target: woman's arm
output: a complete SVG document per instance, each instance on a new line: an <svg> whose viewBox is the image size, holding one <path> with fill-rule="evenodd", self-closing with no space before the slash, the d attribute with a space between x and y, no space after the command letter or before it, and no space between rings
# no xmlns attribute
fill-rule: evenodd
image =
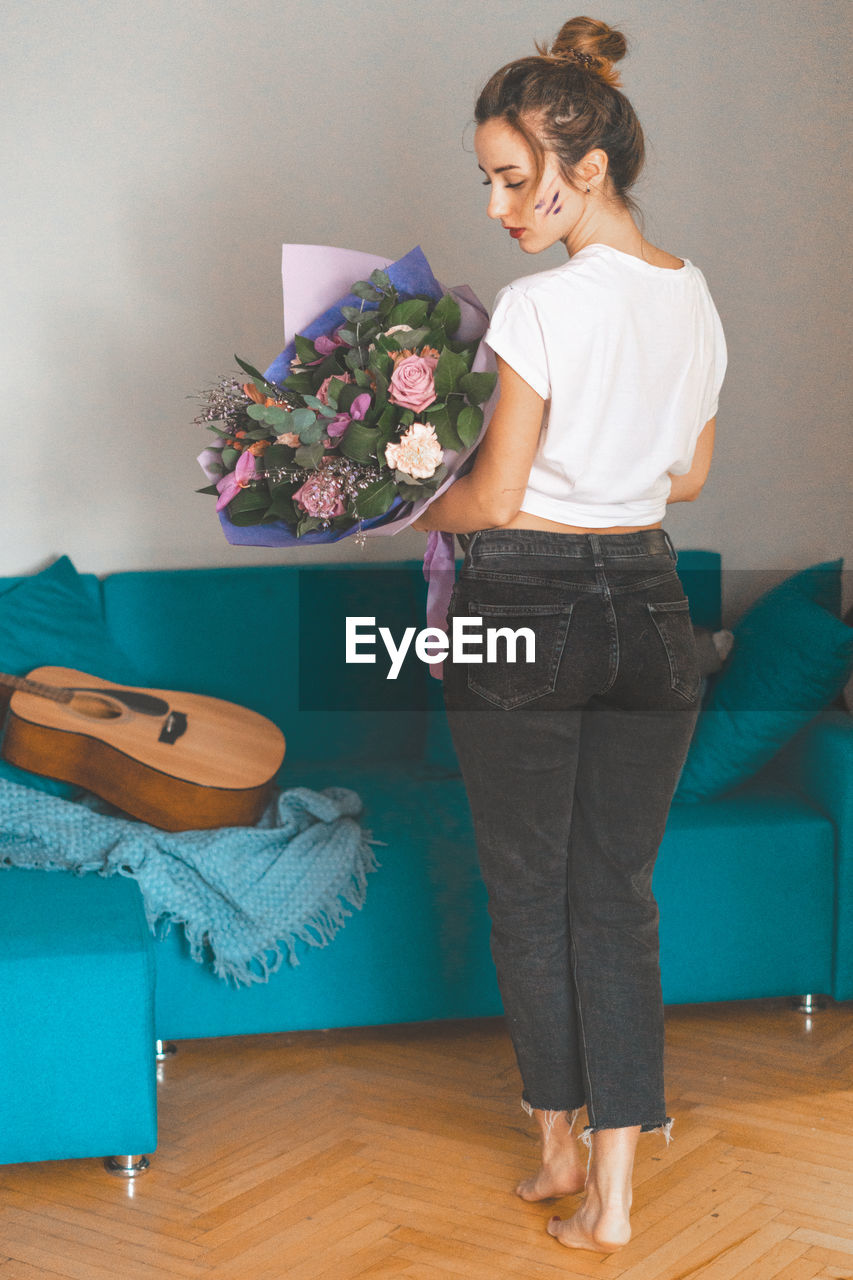
<svg viewBox="0 0 853 1280"><path fill-rule="evenodd" d="M690 470L684 475L671 475L672 484L667 503L696 500L703 487L709 472L714 447L716 418L712 418L704 426L698 438Z"/></svg>
<svg viewBox="0 0 853 1280"><path fill-rule="evenodd" d="M454 482L410 527L421 530L439 530L451 533L465 533L506 524L520 509L538 443L545 402L513 368L497 356L500 392L499 401L477 451L471 472Z"/></svg>

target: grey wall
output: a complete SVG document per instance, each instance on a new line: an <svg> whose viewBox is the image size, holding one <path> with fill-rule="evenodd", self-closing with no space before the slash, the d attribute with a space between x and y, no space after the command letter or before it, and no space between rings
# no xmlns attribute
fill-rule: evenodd
<svg viewBox="0 0 853 1280"><path fill-rule="evenodd" d="M553 34L573 10L549 0L526 12L515 1L400 3L274 0L111 0L107 3L13 0L4 7L2 94L4 369L0 574L30 571L63 551L88 571L418 555L425 534L293 551L235 550L224 544L194 456L204 443L190 395L231 369L234 350L264 366L282 347L279 257L282 240L340 244L397 257L419 241L445 283L469 282L487 303L508 279L564 260L562 250L528 259L485 216L486 199L471 151L470 119L476 91L494 68ZM849 0L621 0L603 0L589 12L625 29L632 46L622 77L648 134L649 164L639 188L648 239L702 267L722 315L731 353L712 475L699 502L670 508L666 524L677 545L719 547L728 568L727 605L757 593L758 573L773 578L818 559L853 554L848 498L851 475L844 332L851 279L845 261L850 160L841 144L851 8Z"/></svg>

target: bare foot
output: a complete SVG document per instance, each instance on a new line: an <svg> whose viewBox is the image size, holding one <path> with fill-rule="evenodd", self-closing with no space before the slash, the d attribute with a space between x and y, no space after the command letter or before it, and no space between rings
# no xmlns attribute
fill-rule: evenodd
<svg viewBox="0 0 853 1280"><path fill-rule="evenodd" d="M627 1211L618 1208L604 1209L596 1205L588 1194L573 1217L565 1219L554 1216L548 1222L547 1229L560 1243L568 1247L607 1253L613 1252L627 1244L631 1237L631 1230Z"/></svg>
<svg viewBox="0 0 853 1280"><path fill-rule="evenodd" d="M584 1189L587 1171L586 1162L581 1156L566 1113L561 1113L556 1118L552 1112L552 1124L540 1122L543 1137L542 1164L535 1175L522 1181L516 1188L516 1194L525 1201L534 1202L576 1193Z"/></svg>

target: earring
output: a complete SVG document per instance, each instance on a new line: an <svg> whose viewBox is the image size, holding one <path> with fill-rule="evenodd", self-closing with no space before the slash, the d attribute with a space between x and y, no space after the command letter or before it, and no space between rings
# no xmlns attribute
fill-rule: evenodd
<svg viewBox="0 0 853 1280"><path fill-rule="evenodd" d="M586 192L589 193L590 191L590 187L591 186L587 185Z"/></svg>

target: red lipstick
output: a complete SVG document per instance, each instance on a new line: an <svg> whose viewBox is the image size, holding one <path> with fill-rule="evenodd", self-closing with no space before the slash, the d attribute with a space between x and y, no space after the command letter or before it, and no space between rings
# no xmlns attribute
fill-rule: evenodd
<svg viewBox="0 0 853 1280"><path fill-rule="evenodd" d="M524 234L525 228L508 228L510 235L514 238L520 238Z"/></svg>

